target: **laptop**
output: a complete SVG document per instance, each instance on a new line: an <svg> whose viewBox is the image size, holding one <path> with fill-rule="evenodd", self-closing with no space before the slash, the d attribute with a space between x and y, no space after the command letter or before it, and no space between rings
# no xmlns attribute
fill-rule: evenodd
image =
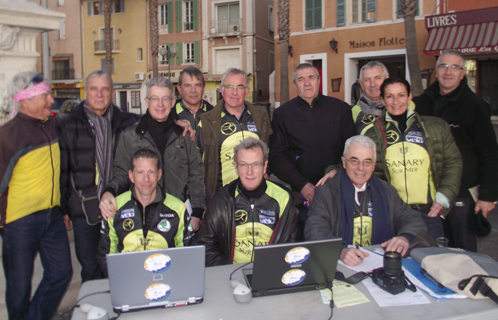
<svg viewBox="0 0 498 320"><path fill-rule="evenodd" d="M109 279L111 302L114 310L124 312L149 308L182 306L201 303L204 295L205 257L205 246L190 246L174 248L114 254L106 254Z"/></svg>
<svg viewBox="0 0 498 320"><path fill-rule="evenodd" d="M305 291L318 289L331 288L335 275L336 269L342 246L342 240L338 238L324 240L279 244L264 246L258 246L254 248L254 261L252 269L243 269L244 276L249 287L251 288L253 297Z"/></svg>

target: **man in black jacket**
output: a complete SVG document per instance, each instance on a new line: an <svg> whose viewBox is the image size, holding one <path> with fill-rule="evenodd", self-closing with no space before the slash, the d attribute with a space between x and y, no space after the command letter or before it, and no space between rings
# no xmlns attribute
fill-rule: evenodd
<svg viewBox="0 0 498 320"><path fill-rule="evenodd" d="M350 106L344 102L335 98L325 96L319 92L320 77L316 68L310 64L304 63L297 66L293 74L293 82L298 96L276 109L273 115L272 126L273 133L270 139L270 152L269 161L271 171L280 179L289 185L296 194L296 199L300 196L310 204L313 200L315 185L323 175L327 166L333 164L339 164L343 150L345 141L356 133L354 125ZM307 215L307 209L300 204L300 222L305 222Z"/></svg>
<svg viewBox="0 0 498 320"><path fill-rule="evenodd" d="M422 95L413 99L416 105L416 111L421 115L437 116L443 119L449 124L456 143L462 156L463 168L461 186L453 207L443 224L446 234L450 241L449 246L458 247L471 251L477 251L476 235L482 232L479 221L483 216L477 215L481 210L484 217L495 207L494 203L498 196L498 149L495 133L490 118L490 106L469 88L465 74L464 54L456 50L445 50L436 62L436 75L437 81L428 87ZM480 185L479 194L477 203L474 202L468 189Z"/></svg>
<svg viewBox="0 0 498 320"><path fill-rule="evenodd" d="M86 99L71 111L62 121L59 126L59 141L61 153L61 210L67 222L71 219L74 230L74 239L77 258L82 267L81 274L82 281L100 279L103 275L96 258L100 236L100 230L98 200L95 200L93 209L85 213L82 206L81 192L87 196L99 197L112 175L112 165L118 139L120 134L123 130L137 121L139 117L133 114L123 112L116 106L111 103L113 92L113 85L111 77L102 71L94 71L85 79L85 87ZM86 209L91 209L88 205Z"/></svg>
<svg viewBox="0 0 498 320"><path fill-rule="evenodd" d="M294 206L291 193L286 189L263 178L268 162L268 148L264 142L250 136L234 148L234 164L236 172L239 178L225 186L212 198L208 205L205 220L201 227L197 244L206 245L206 266L249 262L253 260L253 247L267 244L290 242L295 240L295 227L297 220L297 212Z"/></svg>

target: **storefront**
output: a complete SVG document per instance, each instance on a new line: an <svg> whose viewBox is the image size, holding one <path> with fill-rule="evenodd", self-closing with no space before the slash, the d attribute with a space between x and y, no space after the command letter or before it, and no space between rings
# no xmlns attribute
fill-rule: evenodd
<svg viewBox="0 0 498 320"><path fill-rule="evenodd" d="M113 103L117 105L122 111L134 113L142 115L146 112L146 107L144 103L145 92L146 88L143 83L115 83L114 86L115 94L113 97Z"/></svg>
<svg viewBox="0 0 498 320"><path fill-rule="evenodd" d="M429 31L423 54L438 57L444 49L456 49L462 52L466 57L466 65L468 81L469 85L476 93L490 104L493 115L498 117L498 7L456 12L438 15L427 16L425 20L426 29Z"/></svg>

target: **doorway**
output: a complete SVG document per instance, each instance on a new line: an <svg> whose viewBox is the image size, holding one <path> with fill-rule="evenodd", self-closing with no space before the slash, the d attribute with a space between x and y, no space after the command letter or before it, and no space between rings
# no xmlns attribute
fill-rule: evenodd
<svg viewBox="0 0 498 320"><path fill-rule="evenodd" d="M495 77L498 73L498 60L488 60L484 61L478 61L479 79L479 85L480 97L490 104L491 108L491 115L498 115L498 79Z"/></svg>
<svg viewBox="0 0 498 320"><path fill-rule="evenodd" d="M120 101L120 109L125 112L128 112L127 103L127 91L119 91Z"/></svg>

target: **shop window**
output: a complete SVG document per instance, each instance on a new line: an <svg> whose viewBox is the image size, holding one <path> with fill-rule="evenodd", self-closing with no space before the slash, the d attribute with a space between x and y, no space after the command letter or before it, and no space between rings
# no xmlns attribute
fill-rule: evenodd
<svg viewBox="0 0 498 320"><path fill-rule="evenodd" d="M317 29L322 28L322 0L306 0L305 7L305 29L308 30Z"/></svg>

